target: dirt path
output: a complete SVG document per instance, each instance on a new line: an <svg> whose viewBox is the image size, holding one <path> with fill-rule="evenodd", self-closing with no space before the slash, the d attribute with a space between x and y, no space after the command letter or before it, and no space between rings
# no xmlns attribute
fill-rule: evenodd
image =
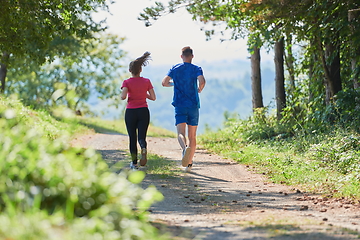
<svg viewBox="0 0 360 240"><path fill-rule="evenodd" d="M266 239L275 239L279 240L292 239L331 239L358 239L360 235L360 204L343 199L342 200L328 199L319 196L303 193L293 187L275 184L269 181L262 175L253 173L250 168L209 153L205 150L198 149L195 154L193 169L191 173L183 173L180 177L172 178L161 178L147 174L143 184L144 188L152 183L164 194L165 200L151 207L151 218L154 222L165 223L174 235L173 239L199 239L214 240L241 239L245 240ZM120 161L124 161L124 155L128 152L128 136L112 134L97 134L89 136L84 136L76 140L75 144L96 149L102 154L105 160L111 164ZM149 152L159 155L177 163L180 169L180 163L181 152L176 139L166 138L148 138L148 144ZM152 164L150 158L148 164ZM142 169L146 171L146 167Z"/></svg>

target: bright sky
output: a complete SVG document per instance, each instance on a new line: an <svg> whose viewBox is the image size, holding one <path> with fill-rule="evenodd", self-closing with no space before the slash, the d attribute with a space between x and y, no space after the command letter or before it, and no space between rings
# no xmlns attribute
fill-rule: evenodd
<svg viewBox="0 0 360 240"><path fill-rule="evenodd" d="M220 37L215 37L210 41L206 41L205 33L200 30L204 25L191 19L191 15L187 13L184 9L180 10L174 14L170 14L162 17L149 27L145 27L145 23L136 19L145 7L153 6L153 1L147 0L117 0L114 4L110 5L110 11L113 15L107 14L100 14L102 18L107 17L107 23L109 27L109 31L127 39L122 46L124 50L128 52L130 58L134 59L140 56L146 51L152 52L152 63L157 65L166 64L172 65L181 61L180 56L182 47L189 46L193 48L195 57L193 61L195 64L203 61L226 60L237 59L242 60L246 60L249 55L246 45L246 40L228 41L220 42Z"/></svg>

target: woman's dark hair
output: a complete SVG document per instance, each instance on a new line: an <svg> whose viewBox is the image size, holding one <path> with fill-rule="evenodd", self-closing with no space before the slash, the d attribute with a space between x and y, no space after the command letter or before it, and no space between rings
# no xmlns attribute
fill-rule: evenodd
<svg viewBox="0 0 360 240"><path fill-rule="evenodd" d="M149 52L145 52L142 56L131 62L130 62L129 66L129 70L132 74L136 75L139 74L142 66L146 66L147 65L149 60L151 60L150 54L152 54Z"/></svg>

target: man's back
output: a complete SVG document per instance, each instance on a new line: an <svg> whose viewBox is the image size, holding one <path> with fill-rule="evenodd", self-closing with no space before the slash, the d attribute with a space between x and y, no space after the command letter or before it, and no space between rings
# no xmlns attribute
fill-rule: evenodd
<svg viewBox="0 0 360 240"><path fill-rule="evenodd" d="M172 78L174 83L174 95L172 105L178 107L200 107L200 104L198 92L198 83L197 76L203 75L201 67L199 67L191 63L184 62L173 66L169 71L168 76Z"/></svg>

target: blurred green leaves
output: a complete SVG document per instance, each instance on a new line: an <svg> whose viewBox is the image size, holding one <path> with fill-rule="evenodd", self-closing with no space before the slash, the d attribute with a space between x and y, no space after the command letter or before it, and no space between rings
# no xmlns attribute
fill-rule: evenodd
<svg viewBox="0 0 360 240"><path fill-rule="evenodd" d="M36 109L51 108L60 106L64 106L74 111L81 109L82 114L91 113L87 101L91 99L91 101L108 99L108 104L118 107L121 100L117 97L120 93L120 83L125 73L126 56L126 52L121 49L121 45L125 39L111 34L97 34L91 39L67 43L67 39L60 41L54 47L60 44L67 44L66 49L66 54L55 57L53 61L40 65L33 63L24 66L23 61L17 61L13 63L12 67L8 72L7 88L6 94L16 95L27 106L31 106Z"/></svg>
<svg viewBox="0 0 360 240"><path fill-rule="evenodd" d="M134 171L129 174L128 179L129 181L135 184L138 184L142 182L145 177L145 173L142 171Z"/></svg>
<svg viewBox="0 0 360 240"><path fill-rule="evenodd" d="M37 124L43 122L43 115L25 108L17 101L0 99L0 166L0 181L4 184L0 184L0 224L0 234L6 238L19 239L131 239L165 239L158 234L156 229L149 224L146 210L156 201L162 200L163 195L153 187L143 189L138 185L143 179L146 173L123 171L119 174L111 172L106 164L98 153L91 149L72 148L69 143L69 137L60 135L52 138L44 134L44 125ZM8 229L2 227L12 225ZM36 220L36 226L32 226Z"/></svg>

